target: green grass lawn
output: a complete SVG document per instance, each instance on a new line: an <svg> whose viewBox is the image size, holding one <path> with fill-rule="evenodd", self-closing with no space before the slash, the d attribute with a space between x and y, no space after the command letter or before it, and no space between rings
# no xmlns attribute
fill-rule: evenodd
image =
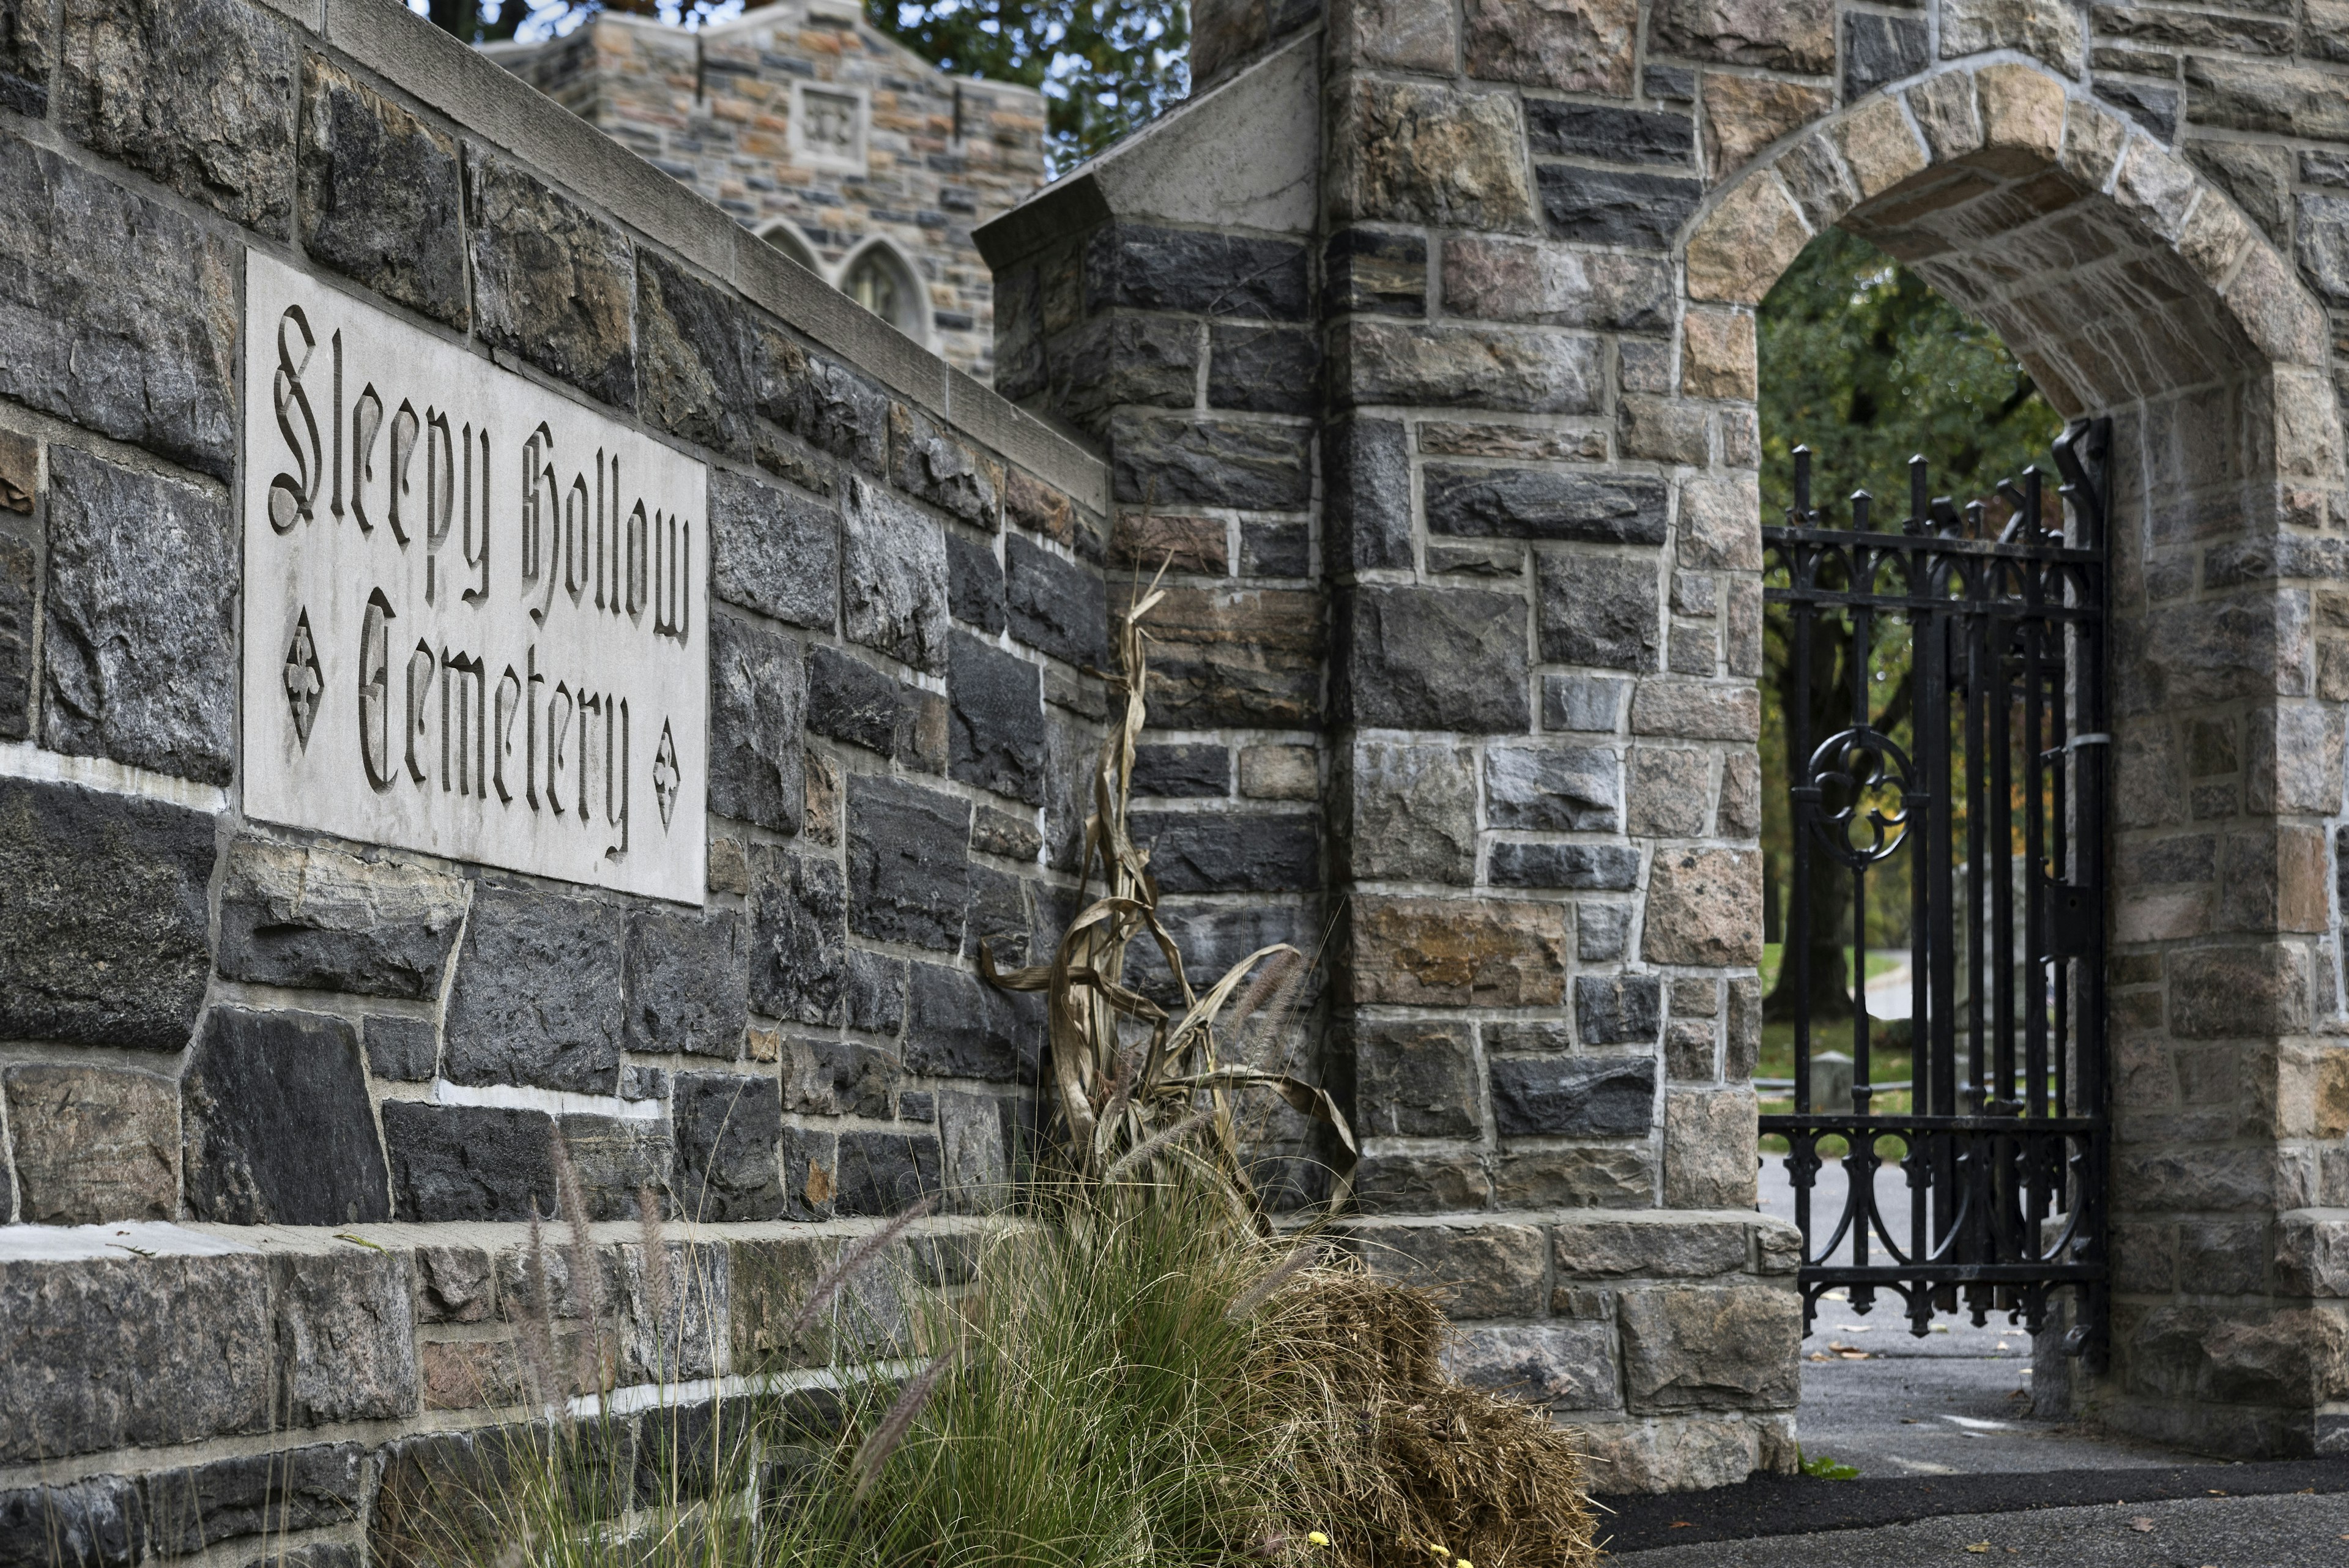
<svg viewBox="0 0 2349 1568"><path fill-rule="evenodd" d="M1755 1075L1759 1078L1791 1079L1795 1070L1794 1024L1790 1022L1765 1023ZM1876 1082L1905 1082L1911 1077L1912 1055L1907 1045L1889 1049L1884 1042L1881 1021L1870 1025L1869 1077ZM1838 1051L1856 1057L1850 1021L1813 1024L1812 1052ZM1912 1094L1906 1089L1872 1095L1870 1109L1878 1114L1907 1114L1914 1105ZM1867 973L1872 978L1893 971L1908 961L1906 953L1878 950L1868 953ZM1782 943L1765 944L1761 968L1762 987L1765 996L1774 986L1782 960ZM1795 1106L1791 1092L1764 1091L1758 1106L1763 1115L1793 1113ZM1899 1138L1886 1137L1878 1140L1878 1155L1897 1158L1906 1154L1906 1145ZM1762 1153L1782 1155L1787 1152L1786 1139L1774 1133L1759 1139ZM1821 1142L1820 1153L1839 1157L1846 1151L1842 1138L1828 1138Z"/></svg>

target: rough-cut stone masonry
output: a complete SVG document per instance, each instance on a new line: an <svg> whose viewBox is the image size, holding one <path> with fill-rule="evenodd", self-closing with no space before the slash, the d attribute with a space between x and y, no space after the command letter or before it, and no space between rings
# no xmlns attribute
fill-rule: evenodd
<svg viewBox="0 0 2349 1568"><path fill-rule="evenodd" d="M1202 4L1197 100L978 234L996 275L999 385L1101 447L1096 458L905 342L662 172L384 0L70 0L0 9L0 290L11 337L0 387L0 1552L124 1563L186 1550L191 1496L216 1542L285 1506L321 1558L366 1553L514 1397L527 1216L553 1201L557 1129L580 1169L622 1380L642 1379L657 1270L692 1271L717 1293L687 1343L709 1373L840 1350L782 1342L794 1293L838 1240L923 1191L968 1192L1003 1173L1041 1042L1032 1008L977 981L976 940L1040 952L1064 921L1109 611L1167 561L1140 811L1195 972L1277 938L1330 952L1303 1030L1271 1044L1342 1091L1365 1143L1350 1226L1368 1260L1446 1293L1464 1376L1532 1393L1588 1434L1601 1488L1702 1486L1792 1462L1798 1346L1792 1232L1754 1216L1759 545L1753 307L1814 233L1847 223L1995 323L2066 410L2116 418L2115 1362L2093 1378L2050 1352L2036 1382L2118 1426L2230 1452L2337 1450L2349 1413L2349 1050L2339 972L2348 515L2340 432L2349 81L2329 0L2286 13L1949 0L1923 7L1607 0ZM244 250L257 246L708 463L713 665L705 907L626 898L246 821L239 807L236 466L254 397L234 370ZM1278 1118L1263 1132L1267 1183L1293 1201L1327 1191L1326 1145ZM675 1207L650 1260L630 1215L647 1181ZM968 1253L926 1233L908 1257L950 1287ZM561 1266L554 1306L571 1345L589 1297Z"/></svg>
<svg viewBox="0 0 2349 1568"><path fill-rule="evenodd" d="M655 1377L655 1332L684 1343L670 1380L824 1365L853 1346L787 1336L804 1289L844 1240L929 1193L947 1200L895 1253L941 1289L968 1279L970 1210L1002 1188L1032 1101L1041 1012L977 980L980 940L1019 961L1066 921L1079 823L1068 782L1099 734L1107 473L1100 460L926 353L631 151L388 1L80 0L0 9L7 369L0 374L0 1561L113 1563L237 1548L290 1522L296 1555L357 1563L525 1387L513 1321L531 1311L528 1222L554 1212L562 1138L594 1224L595 1288L554 1263L561 1358L640 1386ZM264 256L705 463L710 691L706 895L668 903L274 826L244 815L239 723L242 452L276 451L270 381L242 387L235 349L279 324L243 321L243 273ZM914 133L874 109L874 156Z"/></svg>
<svg viewBox="0 0 2349 1568"><path fill-rule="evenodd" d="M1045 177L1043 98L1023 87L945 76L865 22L858 6L837 0L784 0L688 34L641 16L596 16L561 38L538 44L490 46L486 53L835 284L843 283L858 258L877 245L909 268L922 298L905 303L908 334L959 369L987 380L994 350L992 280L970 233L1030 193Z"/></svg>
<svg viewBox="0 0 2349 1568"><path fill-rule="evenodd" d="M1558 1225L1618 1213L1639 1237L1692 1237L1754 1198L1760 578L1757 478L1755 305L1812 235L1838 222L1863 233L1994 324L2065 411L2116 418L2115 745L2116 1362L2097 1379L2043 1357L2043 1394L2127 1428L2223 1452L2330 1450L2349 1440L2349 1285L2323 1240L2349 1225L2349 1054L2338 974L2343 670L2332 648L2344 529L2337 386L2349 383L2349 14L2328 3L2259 11L1998 0L1898 5L1669 0L1223 0L1196 7L1194 103L978 234L999 277L999 388L1102 439L1113 473L1117 559L1171 566L1182 611L1151 777L1189 846L1215 832L1237 847L1190 900L1198 922L1264 929L1263 884L1309 799L1257 787L1276 747L1320 781L1323 878L1299 886L1280 935L1337 934L1323 1057L1367 1140L1356 1189L1367 1255L1449 1292L1471 1375L1534 1390L1589 1433L1602 1488L1705 1485L1792 1463L1796 1323L1783 1275L1700 1288L1682 1262L1579 1251Z"/></svg>

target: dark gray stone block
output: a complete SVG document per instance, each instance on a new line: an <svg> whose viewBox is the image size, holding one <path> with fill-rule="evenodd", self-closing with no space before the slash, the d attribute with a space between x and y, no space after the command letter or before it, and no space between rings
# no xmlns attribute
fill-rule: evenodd
<svg viewBox="0 0 2349 1568"><path fill-rule="evenodd" d="M838 1158L838 1134L828 1127L782 1127L779 1157L787 1218L797 1220L826 1220L834 1217L833 1202Z"/></svg>
<svg viewBox="0 0 2349 1568"><path fill-rule="evenodd" d="M841 551L839 521L834 508L791 491L714 468L709 472L709 499L713 595L719 599L797 626L830 632L836 624Z"/></svg>
<svg viewBox="0 0 2349 1568"><path fill-rule="evenodd" d="M878 387L842 365L812 352L774 331L762 329L757 333L755 355L758 412L820 451L851 462L859 469L876 477L885 474L888 456L888 398Z"/></svg>
<svg viewBox="0 0 2349 1568"><path fill-rule="evenodd" d="M1653 975L1577 976L1574 993L1577 1029L1584 1046L1622 1044L1652 1044L1660 1036L1661 1022L1661 979Z"/></svg>
<svg viewBox="0 0 2349 1568"><path fill-rule="evenodd" d="M1357 227L1340 230L1325 244L1323 266L1326 307L1329 311L1415 316L1425 314L1428 257L1424 236L1416 233L1393 233Z"/></svg>
<svg viewBox="0 0 2349 1568"><path fill-rule="evenodd" d="M811 732L894 757L911 745L910 729L916 715L910 691L893 677L837 649L820 644L809 650L807 727Z"/></svg>
<svg viewBox="0 0 2349 1568"><path fill-rule="evenodd" d="M1684 67L1651 66L1644 69L1642 80L1644 96L1663 101L1679 102L1692 102L1696 95L1696 72Z"/></svg>
<svg viewBox="0 0 2349 1568"><path fill-rule="evenodd" d="M306 1012L264 1012L215 1006L207 1016L181 1080L186 1202L196 1217L224 1224L339 1225L389 1218L383 1152L371 1115L357 1028L341 1018Z"/></svg>
<svg viewBox="0 0 2349 1568"><path fill-rule="evenodd" d="M1042 803L1046 745L1040 667L957 630L949 643L948 696L951 720L948 774L955 779L1033 805Z"/></svg>
<svg viewBox="0 0 2349 1568"><path fill-rule="evenodd" d="M1648 672L1659 667L1661 592L1655 563L1647 559L1544 553L1537 561L1541 653L1546 661Z"/></svg>
<svg viewBox="0 0 2349 1568"><path fill-rule="evenodd" d="M711 812L790 834L799 832L804 810L806 672L797 640L769 627L729 617L712 617L710 628L710 681L709 807Z"/></svg>
<svg viewBox="0 0 2349 1568"><path fill-rule="evenodd" d="M440 996L444 966L464 917L465 888L457 878L390 861L367 861L322 846L292 846L243 837L232 845L221 895L218 968L225 978L280 986L416 1000Z"/></svg>
<svg viewBox="0 0 2349 1568"><path fill-rule="evenodd" d="M848 639L930 673L944 673L948 608L947 561L943 525L882 489L852 477L847 511L843 575L844 628Z"/></svg>
<svg viewBox="0 0 2349 1568"><path fill-rule="evenodd" d="M368 1071L375 1078L400 1082L425 1082L436 1075L438 1054L437 1026L429 1019L377 1015L365 1020L362 1034Z"/></svg>
<svg viewBox="0 0 2349 1568"><path fill-rule="evenodd" d="M1265 422L1241 416L1158 414L1123 409L1112 417L1109 434L1114 495L1120 503L1161 506L1195 504L1257 511L1298 511L1309 504L1311 492L1309 430L1299 425Z"/></svg>
<svg viewBox="0 0 2349 1568"><path fill-rule="evenodd" d="M701 1222L778 1219L783 1215L785 1205L777 1150L781 1141L780 1089L774 1077L681 1073L676 1077L672 1103L676 1132L678 1200L685 1217Z"/></svg>
<svg viewBox="0 0 2349 1568"><path fill-rule="evenodd" d="M22 740L29 737L36 623L36 555L29 542L0 535L0 740Z"/></svg>
<svg viewBox="0 0 2349 1568"><path fill-rule="evenodd" d="M1368 1136L1475 1137L1482 1129L1469 1026L1453 1022L1355 1023L1350 1028L1356 1130Z"/></svg>
<svg viewBox="0 0 2349 1568"><path fill-rule="evenodd" d="M941 965L912 965L911 1007L904 1052L906 1070L924 1076L1033 1084L1045 1039L1045 1008L1040 994L1005 992L989 985L970 971Z"/></svg>
<svg viewBox="0 0 2349 1568"><path fill-rule="evenodd" d="M54 444L49 448L48 566L44 641L44 744L56 751L96 756L209 784L226 784L233 777L236 658L237 553L226 505L200 489Z"/></svg>
<svg viewBox="0 0 2349 1568"><path fill-rule="evenodd" d="M1107 663L1107 615L1105 585L1099 571L1064 559L1016 535L1006 539L1006 593L1009 627L1014 638L1039 650L1076 665L1099 667Z"/></svg>
<svg viewBox="0 0 2349 1568"><path fill-rule="evenodd" d="M458 143L398 105L358 84L314 55L305 61L299 127L297 213L301 242L310 256L392 299L461 328L469 317L461 221L462 181Z"/></svg>
<svg viewBox="0 0 2349 1568"><path fill-rule="evenodd" d="M638 908L629 916L626 961L624 1045L628 1051L657 1054L674 1052L730 1059L739 1056L747 1019L747 943L740 913L720 909L702 913Z"/></svg>
<svg viewBox="0 0 2349 1568"><path fill-rule="evenodd" d="M1108 410L1122 405L1190 408L1195 400L1200 345L1197 323L1185 318L1121 312L1088 320L1056 346L1054 372L1055 405L1066 420L1096 435Z"/></svg>
<svg viewBox="0 0 2349 1568"><path fill-rule="evenodd" d="M1231 790L1229 750L1217 743L1137 744L1133 773L1132 792L1134 795L1174 798L1228 796Z"/></svg>
<svg viewBox="0 0 2349 1568"><path fill-rule="evenodd" d="M1503 842L1492 844L1488 860L1488 879L1494 886L1561 888L1578 890L1627 890L1636 887L1640 860L1639 851L1625 846Z"/></svg>
<svg viewBox="0 0 2349 1568"><path fill-rule="evenodd" d="M589 1219L596 1220L636 1220L640 1218L639 1193L650 1189L657 1213L674 1215L677 1207L669 1199L674 1149L670 1121L572 1114L558 1117L558 1130L579 1181L582 1201Z"/></svg>
<svg viewBox="0 0 2349 1568"><path fill-rule="evenodd" d="M1577 957L1580 962L1608 962L1621 960L1628 950L1633 910L1629 903L1584 903L1578 907Z"/></svg>
<svg viewBox="0 0 2349 1568"><path fill-rule="evenodd" d="M512 350L550 374L617 408L633 407L636 385L633 320L636 272L632 248L623 230L573 202L480 143L467 143L467 219L471 248L475 331L487 342Z"/></svg>
<svg viewBox="0 0 2349 1568"><path fill-rule="evenodd" d="M839 1136L835 1211L842 1216L878 1216L897 1214L929 1195L942 1191L940 1145L936 1132L926 1128L913 1132L844 1131Z"/></svg>
<svg viewBox="0 0 2349 1568"><path fill-rule="evenodd" d="M158 181L187 198L276 238L287 234L294 179L294 129L297 50L294 33L269 14L230 0L67 0L56 84L59 120L67 136Z"/></svg>
<svg viewBox="0 0 2349 1568"><path fill-rule="evenodd" d="M860 774L847 780L849 926L855 934L878 940L897 941L951 952L959 949L968 888L966 852L969 836L970 805L966 801L890 778Z"/></svg>
<svg viewBox="0 0 2349 1568"><path fill-rule="evenodd" d="M1209 407L1262 413L1309 415L1319 411L1319 346L1315 333L1302 328L1218 323L1210 328L1207 399Z"/></svg>
<svg viewBox="0 0 2349 1568"><path fill-rule="evenodd" d="M1325 477L1327 485L1325 544L1330 571L1343 573L1386 567L1408 567L1413 562L1410 461L1402 423L1395 421L1356 419L1336 422L1326 430Z"/></svg>
<svg viewBox="0 0 2349 1568"><path fill-rule="evenodd" d="M2337 188L2349 188L2349 153L2319 150L2302 150L2298 156L2301 178L2304 183Z"/></svg>
<svg viewBox="0 0 2349 1568"><path fill-rule="evenodd" d="M1573 165L1547 163L1536 166L1542 206L1553 237L1589 244L1661 249L1668 247L1701 202L1704 188L1700 181L1651 174L1598 170Z"/></svg>
<svg viewBox="0 0 2349 1568"><path fill-rule="evenodd" d="M969 624L991 636L1003 630L1007 623L1004 573L990 543L956 532L947 534L949 607L952 618Z"/></svg>
<svg viewBox="0 0 2349 1568"><path fill-rule="evenodd" d="M1002 466L984 458L919 410L896 403L890 413L894 465L892 476L902 490L964 522L990 532L999 529Z"/></svg>
<svg viewBox="0 0 2349 1568"><path fill-rule="evenodd" d="M975 958L983 940L998 964L1007 969L1024 966L1029 961L1033 922L1028 901L1029 881L984 865L973 864L968 867L968 891L965 920L966 937Z"/></svg>
<svg viewBox="0 0 2349 1568"><path fill-rule="evenodd" d="M1684 114L1575 103L1530 96L1526 100L1527 143L1536 155L1564 155L1613 162L1689 166L1694 162L1695 139L1693 119Z"/></svg>
<svg viewBox="0 0 2349 1568"><path fill-rule="evenodd" d="M2302 274L2323 297L2336 306L2349 306L2349 197L2304 192L2297 198L2299 223L2298 258Z"/></svg>
<svg viewBox="0 0 2349 1568"><path fill-rule="evenodd" d="M1240 574L1247 576L1304 577L1311 573L1310 525L1303 523L1270 522L1245 522L1241 529Z"/></svg>
<svg viewBox="0 0 2349 1568"><path fill-rule="evenodd" d="M761 846L753 853L750 899L752 924L748 992L751 1005L763 1015L810 1024L839 1024L845 973L845 888L835 863Z"/></svg>
<svg viewBox="0 0 2349 1568"><path fill-rule="evenodd" d="M1926 23L1922 17L1891 16L1849 12L1844 14L1843 81L1845 101L1853 102L1882 85L1920 72L1929 62L1929 44Z"/></svg>
<svg viewBox="0 0 2349 1568"><path fill-rule="evenodd" d="M1635 1137L1648 1133L1653 1111L1657 1065L1652 1058L1553 1056L1495 1059L1489 1067L1495 1127L1503 1136Z"/></svg>
<svg viewBox="0 0 2349 1568"><path fill-rule="evenodd" d="M845 1025L852 1029L894 1038L905 1024L906 1000L906 963L904 960L860 950L849 950L846 955L843 999Z"/></svg>
<svg viewBox="0 0 2349 1568"><path fill-rule="evenodd" d="M1150 869L1165 893L1299 891L1316 888L1319 881L1320 836L1319 815L1305 813L1260 814L1222 812L1137 812L1129 819L1132 837L1150 853Z"/></svg>
<svg viewBox="0 0 2349 1568"><path fill-rule="evenodd" d="M239 321L236 247L166 206L127 192L10 135L0 137L0 254L11 258L4 292L10 330L9 352L0 358L0 396L156 452L225 481L233 476L236 371L233 347Z"/></svg>
<svg viewBox="0 0 2349 1568"><path fill-rule="evenodd" d="M2164 141L2175 140L2178 122L2180 96L2177 88L2100 75L2094 83L2096 96L2115 105ZM1916 23L1920 37L1920 52L1922 24Z"/></svg>
<svg viewBox="0 0 2349 1568"><path fill-rule="evenodd" d="M360 1517L364 1448L358 1443L315 1444L275 1453L236 1456L191 1467L146 1474L140 1480L149 1544L158 1556L191 1555L216 1543L249 1537L349 1525Z"/></svg>
<svg viewBox="0 0 2349 1568"><path fill-rule="evenodd" d="M533 1210L545 1217L555 1213L555 1186L552 1156L553 1119L540 1111L468 1106L444 1106L409 1101L385 1101L380 1112L391 1173L396 1215L401 1220L526 1220Z"/></svg>
<svg viewBox="0 0 2349 1568"><path fill-rule="evenodd" d="M729 293L705 284L652 252L637 251L636 310L640 410L648 421L679 437L740 460L751 456L756 352L745 307Z"/></svg>
<svg viewBox="0 0 2349 1568"><path fill-rule="evenodd" d="M445 1023L447 1073L456 1082L533 1085L586 1093L613 1094L616 1086L623 1012L622 981L625 942L623 910L613 905L519 889L481 887L476 894Z"/></svg>
<svg viewBox="0 0 2349 1568"><path fill-rule="evenodd" d="M1202 231L1164 229L1132 223L1113 223L1099 229L1087 244L1083 264L1085 307L1088 315L1111 306L1210 315L1249 316L1303 321L1309 306L1307 249L1296 242Z"/></svg>
<svg viewBox="0 0 2349 1568"><path fill-rule="evenodd" d="M845 1115L887 1120L891 1099L903 1077L902 1064L895 1052L859 1041L800 1037L786 1042L784 1069L785 1109L794 1114L822 1116Z"/></svg>
<svg viewBox="0 0 2349 1568"><path fill-rule="evenodd" d="M1430 462L1423 474L1424 504L1430 534L1457 536L1527 538L1661 545L1666 539L1668 488L1662 480L1645 475L1584 472L1564 468L1480 468Z"/></svg>
<svg viewBox="0 0 2349 1568"><path fill-rule="evenodd" d="M0 107L37 120L47 116L55 44L49 7L39 0L0 0Z"/></svg>
<svg viewBox="0 0 2349 1568"><path fill-rule="evenodd" d="M207 899L215 856L215 824L209 815L165 804L62 785L0 780L0 1037L164 1051L184 1047L202 1002L211 966Z"/></svg>
<svg viewBox="0 0 2349 1568"><path fill-rule="evenodd" d="M1557 831L1615 831L1619 826L1623 799L1620 763L1612 752L1593 748L1533 745L1494 747L1487 755L1484 778L1488 827Z"/></svg>
<svg viewBox="0 0 2349 1568"><path fill-rule="evenodd" d="M1524 600L1514 595L1423 587L1361 588L1347 596L1340 609L1336 689L1340 717L1363 726L1495 732L1522 732L1530 726Z"/></svg>
<svg viewBox="0 0 2349 1568"><path fill-rule="evenodd" d="M105 1474L68 1483L0 1490L0 1568L130 1568L141 1556L148 1533L139 1486L124 1476Z"/></svg>

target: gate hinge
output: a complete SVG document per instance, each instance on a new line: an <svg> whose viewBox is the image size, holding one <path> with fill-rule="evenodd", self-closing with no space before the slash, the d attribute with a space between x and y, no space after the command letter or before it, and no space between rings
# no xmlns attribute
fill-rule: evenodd
<svg viewBox="0 0 2349 1568"><path fill-rule="evenodd" d="M2092 889L2075 887L2062 882L2051 881L2043 884L2043 953L2049 959L2057 960L2087 957L2095 934L2097 901L2091 897Z"/></svg>

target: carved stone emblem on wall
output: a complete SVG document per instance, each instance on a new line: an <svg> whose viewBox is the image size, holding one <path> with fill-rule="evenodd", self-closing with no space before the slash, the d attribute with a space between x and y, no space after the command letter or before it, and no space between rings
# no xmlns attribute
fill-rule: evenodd
<svg viewBox="0 0 2349 1568"><path fill-rule="evenodd" d="M396 317L253 253L247 262L247 388L267 390L245 431L244 769L247 812L266 820L584 883L698 903L704 897L707 702L707 472L702 464Z"/></svg>
<svg viewBox="0 0 2349 1568"><path fill-rule="evenodd" d="M792 121L794 148L802 161L817 167L863 174L867 171L866 104L862 95L853 90L802 83L794 88Z"/></svg>

